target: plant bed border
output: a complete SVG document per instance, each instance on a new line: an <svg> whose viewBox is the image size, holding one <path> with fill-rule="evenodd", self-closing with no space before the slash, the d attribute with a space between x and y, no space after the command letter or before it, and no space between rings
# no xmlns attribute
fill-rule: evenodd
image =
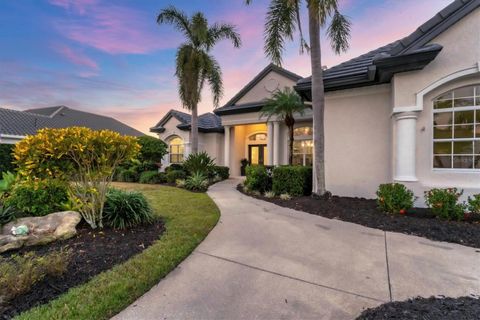
<svg viewBox="0 0 480 320"><path fill-rule="evenodd" d="M432 215L429 209L420 208L416 208L409 211L404 215L397 214L395 215L385 213L378 210L376 201L362 198L340 197L334 196L327 200L323 199L314 199L308 196L299 197L295 197L290 200L284 200L277 198L268 198L262 195L258 195L244 192L243 187L240 183L236 189L245 195L281 206L332 219L336 219L362 225L367 227L379 229L390 232L397 232L427 238L431 240L449 242L476 248L480 248L480 221L476 218L471 218L467 221L449 221L436 218Z"/></svg>
<svg viewBox="0 0 480 320"><path fill-rule="evenodd" d="M165 222L165 231L161 238L148 248L121 264L92 278L89 282L74 288L49 303L29 310L19 315L16 319L24 320L59 319L108 319L124 309L155 285L189 255L195 248L208 234L218 222L220 215L219 209L212 200L205 194L192 193L188 191L164 186L126 183L114 183L113 186L118 188L143 192L154 209Z"/></svg>

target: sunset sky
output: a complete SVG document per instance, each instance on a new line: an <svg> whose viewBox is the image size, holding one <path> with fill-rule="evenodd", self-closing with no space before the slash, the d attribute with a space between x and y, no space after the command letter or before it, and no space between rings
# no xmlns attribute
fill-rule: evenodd
<svg viewBox="0 0 480 320"><path fill-rule="evenodd" d="M251 6L245 6L243 0L186 0L180 1L148 0L0 0L0 107L18 109L63 105L83 110L112 116L146 133L170 108L180 109L174 72L174 59L176 49L183 39L172 27L156 25L156 16L161 9L172 4L190 14L201 9L211 22L228 22L237 25L244 45L239 49L233 49L230 42L222 42L213 52L223 68L225 92L222 103L227 101L264 67L269 63L263 52L263 26L268 0L255 0ZM323 44L323 65L332 66L407 35L453 0L341 0L341 11L349 16L353 24L350 50L344 55L336 56L331 52L326 40ZM309 55L299 55L298 41L289 44L284 61L284 67L303 76L309 76ZM210 93L205 89L199 112L213 111Z"/></svg>

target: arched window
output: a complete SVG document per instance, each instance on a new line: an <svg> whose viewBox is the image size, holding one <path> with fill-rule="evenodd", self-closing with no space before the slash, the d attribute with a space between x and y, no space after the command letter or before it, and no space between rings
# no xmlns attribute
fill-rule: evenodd
<svg viewBox="0 0 480 320"><path fill-rule="evenodd" d="M267 134L265 133L256 133L251 135L250 135L248 139L253 142L258 141L265 141L267 138Z"/></svg>
<svg viewBox="0 0 480 320"><path fill-rule="evenodd" d="M293 164L296 165L311 166L313 162L313 130L311 126L306 126L302 127L294 128L293 158Z"/></svg>
<svg viewBox="0 0 480 320"><path fill-rule="evenodd" d="M170 163L179 163L183 162L184 158L184 144L183 140L179 137L175 137L170 140L169 141L169 151Z"/></svg>
<svg viewBox="0 0 480 320"><path fill-rule="evenodd" d="M456 89L443 94L434 100L433 109L433 167L439 169L457 169L480 170L480 85L475 86L469 86Z"/></svg>

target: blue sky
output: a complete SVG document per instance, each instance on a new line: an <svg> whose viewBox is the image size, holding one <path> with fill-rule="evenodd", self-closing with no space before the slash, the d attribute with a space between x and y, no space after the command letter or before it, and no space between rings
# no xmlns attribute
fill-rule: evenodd
<svg viewBox="0 0 480 320"><path fill-rule="evenodd" d="M269 62L263 54L263 23L268 0L256 0L252 6L245 6L243 0L200 1L130 0L0 0L0 107L19 109L61 105L112 116L145 132L171 108L181 108L178 97L174 72L175 49L182 41L182 37L169 26L158 26L154 20L161 9L172 4L190 14L199 10L205 13L210 22L228 22L237 25L243 41L243 47L234 50L229 42L221 43L213 53L221 64L224 75L225 94L222 103L226 101L239 90ZM350 50L342 56L332 54L325 40L323 44L324 57L323 64L330 66L386 44L407 35L452 1L448 0L340 0L342 12L349 16L353 24ZM284 67L303 76L309 75L309 55L299 55L298 42L290 43L285 54ZM206 90L199 108L201 112L208 112L213 110L210 94Z"/></svg>

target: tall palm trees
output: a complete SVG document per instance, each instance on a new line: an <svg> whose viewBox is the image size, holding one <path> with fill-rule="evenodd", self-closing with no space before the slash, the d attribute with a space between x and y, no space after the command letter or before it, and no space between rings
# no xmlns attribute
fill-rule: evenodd
<svg viewBox="0 0 480 320"><path fill-rule="evenodd" d="M276 64L281 64L285 41L293 38L294 33L298 27L300 38L301 51L306 50L310 52L312 77L312 94L314 154L314 172L313 195L322 195L326 193L325 182L324 147L324 112L325 102L323 76L321 57L320 29L324 27L329 23L327 30L327 34L330 40L332 48L337 54L348 49L348 42L350 35L350 21L338 11L338 0L271 0L265 21L265 42L264 49L266 54ZM301 26L300 9L302 4L306 4L308 11L309 35L309 45L304 37ZM247 5L253 0L246 0Z"/></svg>
<svg viewBox="0 0 480 320"><path fill-rule="evenodd" d="M212 92L214 105L217 106L222 95L223 91L222 75L220 66L217 61L210 53L213 47L220 41L226 39L232 41L234 47L238 48L241 44L241 40L233 25L221 23L216 23L209 25L207 20L201 12L194 13L190 18L184 12L180 11L174 7L170 6L160 12L157 18L157 23L162 24L171 24L184 35L186 41L179 47L176 56L176 75L178 79L180 98L184 107L191 111L192 115L191 120L191 153L198 153L198 112L197 108L201 98L201 93L206 80Z"/></svg>
<svg viewBox="0 0 480 320"><path fill-rule="evenodd" d="M279 90L274 93L270 99L269 98L261 111L261 117L266 116L268 121L272 116L276 116L282 120L283 120L288 129L289 133L289 164L293 164L293 154L294 132L295 119L293 114L297 113L303 115L306 108L300 97L293 89L287 87L283 90Z"/></svg>

